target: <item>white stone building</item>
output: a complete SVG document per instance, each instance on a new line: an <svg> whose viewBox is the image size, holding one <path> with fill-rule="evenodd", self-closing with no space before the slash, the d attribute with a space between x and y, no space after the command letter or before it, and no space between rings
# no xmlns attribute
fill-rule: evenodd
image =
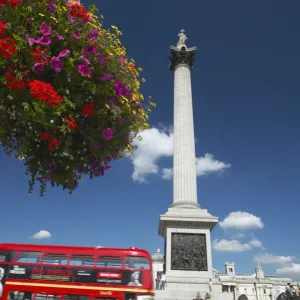
<svg viewBox="0 0 300 300"><path fill-rule="evenodd" d="M217 299L232 300L275 300L280 299L280 295L285 292L287 283L291 283L296 289L297 283L293 282L291 278L283 278L275 276L271 276L265 275L262 266L258 264L255 269L255 273L248 275L236 273L234 262L226 262L225 264L223 273L213 268L212 290L213 294L219 294ZM159 275L164 269L164 256L158 248L157 251L152 257L153 275L154 287L155 285L155 280L158 271ZM165 291L156 290L157 298L163 299L164 295L168 293ZM205 295L202 291L201 295L203 299ZM209 283L207 286L207 292L209 292Z"/></svg>

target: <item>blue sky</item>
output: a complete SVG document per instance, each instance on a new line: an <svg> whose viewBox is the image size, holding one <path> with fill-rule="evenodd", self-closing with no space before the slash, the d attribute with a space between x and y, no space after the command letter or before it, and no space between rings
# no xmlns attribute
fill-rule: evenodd
<svg viewBox="0 0 300 300"><path fill-rule="evenodd" d="M144 94L152 96L157 105L151 116L152 129L144 134L148 147L142 144L134 160L128 159L114 163L112 169L102 178L84 181L72 196L58 189L49 189L44 198L40 198L37 191L31 196L27 195L27 181L21 161L15 160L0 153L1 207L0 211L1 241L6 242L59 244L126 247L135 246L148 249L152 253L158 248L163 248L163 239L157 234L159 215L165 213L172 200L172 181L163 179L164 169L172 168L172 134L169 130L173 119L173 75L168 69L168 46L177 42L177 34L181 28L185 28L188 38L188 46L198 46L197 57L192 75L196 148L198 160L198 198L200 205L224 222L212 231L214 267L222 271L225 260L235 261L238 273L253 273L257 259L263 265L267 274L295 275L300 281L300 246L298 237L300 222L298 206L300 194L299 176L300 162L299 116L300 108L300 42L299 38L300 24L299 16L300 2L295 0L282 2L278 0L230 1L217 0L205 1L125 1L121 0L93 2L85 0L84 5L95 3L104 15L105 26L116 25L123 33L122 40L130 54L143 69L147 82L143 87ZM29 237L41 230L49 231L51 238L35 240Z"/></svg>

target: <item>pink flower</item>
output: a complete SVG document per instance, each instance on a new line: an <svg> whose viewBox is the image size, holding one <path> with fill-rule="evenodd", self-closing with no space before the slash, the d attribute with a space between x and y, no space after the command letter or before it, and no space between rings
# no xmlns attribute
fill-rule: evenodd
<svg viewBox="0 0 300 300"><path fill-rule="evenodd" d="M100 80L105 80L109 79L113 77L114 76L110 74L106 74L98 78L102 79Z"/></svg>
<svg viewBox="0 0 300 300"><path fill-rule="evenodd" d="M105 140L110 140L112 138L113 134L113 132L111 128L107 128L103 130L102 135Z"/></svg>
<svg viewBox="0 0 300 300"><path fill-rule="evenodd" d="M123 56L119 56L119 59L118 57L119 62L124 63L125 63L125 60Z"/></svg>
<svg viewBox="0 0 300 300"><path fill-rule="evenodd" d="M37 40L37 44L38 43L42 45L50 45L51 43L51 39L49 37L45 36L42 37Z"/></svg>
<svg viewBox="0 0 300 300"><path fill-rule="evenodd" d="M64 57L70 54L71 51L67 49L63 50L58 54L58 56L59 58Z"/></svg>
<svg viewBox="0 0 300 300"><path fill-rule="evenodd" d="M84 51L90 53L91 54L95 54L96 52L96 47L92 45L85 47Z"/></svg>
<svg viewBox="0 0 300 300"><path fill-rule="evenodd" d="M82 39L81 38L80 36L73 32L71 33L74 38L78 40Z"/></svg>
<svg viewBox="0 0 300 300"><path fill-rule="evenodd" d="M50 62L50 67L53 69L57 72L61 72L63 66L62 63L58 57L53 57Z"/></svg>
<svg viewBox="0 0 300 300"><path fill-rule="evenodd" d="M87 77L92 76L92 72L90 68L87 66L83 64L79 64L78 69L78 71L82 76Z"/></svg>
<svg viewBox="0 0 300 300"><path fill-rule="evenodd" d="M98 59L100 63L100 64L105 65L105 62L102 55L99 53L96 54Z"/></svg>
<svg viewBox="0 0 300 300"><path fill-rule="evenodd" d="M40 26L40 32L45 36L47 36L51 34L51 29L44 21Z"/></svg>
<svg viewBox="0 0 300 300"><path fill-rule="evenodd" d="M93 28L88 34L88 38L92 41L94 41L98 35L99 33L99 31Z"/></svg>
<svg viewBox="0 0 300 300"><path fill-rule="evenodd" d="M84 51L83 49L82 54L82 58L87 64L91 64L89 59L87 55Z"/></svg>
<svg viewBox="0 0 300 300"><path fill-rule="evenodd" d="M64 37L61 35L57 34L58 41L59 40L64 40Z"/></svg>
<svg viewBox="0 0 300 300"><path fill-rule="evenodd" d="M30 46L31 46L35 43L37 43L37 40L28 36L27 34L25 37L27 40Z"/></svg>
<svg viewBox="0 0 300 300"><path fill-rule="evenodd" d="M35 73L39 73L43 71L44 71L44 64L42 63L36 63L33 68L33 70Z"/></svg>

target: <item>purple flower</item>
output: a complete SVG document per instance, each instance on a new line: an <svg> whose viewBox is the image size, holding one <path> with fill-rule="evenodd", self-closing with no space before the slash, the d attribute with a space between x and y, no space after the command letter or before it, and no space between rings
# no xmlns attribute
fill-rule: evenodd
<svg viewBox="0 0 300 300"><path fill-rule="evenodd" d="M49 163L49 167L50 169L54 169L55 168L55 164L56 163L53 162Z"/></svg>
<svg viewBox="0 0 300 300"><path fill-rule="evenodd" d="M74 190L78 187L78 183L75 179L74 182Z"/></svg>
<svg viewBox="0 0 300 300"><path fill-rule="evenodd" d="M103 56L99 53L96 54L98 59L100 63L100 64L105 65L105 62Z"/></svg>
<svg viewBox="0 0 300 300"><path fill-rule="evenodd" d="M109 79L113 77L114 76L110 74L106 74L98 78L102 79L100 80L105 80Z"/></svg>
<svg viewBox="0 0 300 300"><path fill-rule="evenodd" d="M78 71L82 76L87 77L92 76L92 72L90 68L87 66L83 64L79 64L78 69Z"/></svg>
<svg viewBox="0 0 300 300"><path fill-rule="evenodd" d="M64 57L70 54L71 51L67 49L65 49L61 51L58 55L59 58Z"/></svg>
<svg viewBox="0 0 300 300"><path fill-rule="evenodd" d="M92 45L85 47L84 51L90 53L91 54L95 54L96 52L96 47Z"/></svg>
<svg viewBox="0 0 300 300"><path fill-rule="evenodd" d="M53 57L50 62L50 67L53 69L57 72L61 72L63 66L62 63L58 57Z"/></svg>
<svg viewBox="0 0 300 300"><path fill-rule="evenodd" d="M55 7L52 3L47 3L46 7L48 9L46 10L53 11L54 11Z"/></svg>
<svg viewBox="0 0 300 300"><path fill-rule="evenodd" d="M64 37L58 34L57 33L57 38L60 40L64 40Z"/></svg>
<svg viewBox="0 0 300 300"><path fill-rule="evenodd" d="M100 150L100 144L94 144L94 148L98 150L99 148Z"/></svg>
<svg viewBox="0 0 300 300"><path fill-rule="evenodd" d="M80 36L73 32L71 33L74 38L78 40L82 39L81 38Z"/></svg>
<svg viewBox="0 0 300 300"><path fill-rule="evenodd" d="M40 25L39 29L40 27L40 32L45 36L47 36L51 34L51 28L44 22Z"/></svg>
<svg viewBox="0 0 300 300"><path fill-rule="evenodd" d="M124 124L124 119L125 118L121 117L119 119L119 124L122 125Z"/></svg>
<svg viewBox="0 0 300 300"><path fill-rule="evenodd" d="M91 64L89 59L87 55L84 51L83 49L82 54L82 58L87 64Z"/></svg>
<svg viewBox="0 0 300 300"><path fill-rule="evenodd" d="M120 63L125 63L125 60L123 56L119 56L118 60L119 60Z"/></svg>
<svg viewBox="0 0 300 300"><path fill-rule="evenodd" d="M71 16L70 20L72 25L73 23L74 25L76 18L75 16Z"/></svg>
<svg viewBox="0 0 300 300"><path fill-rule="evenodd" d="M130 91L126 88L126 84L122 85L118 79L115 83L115 90L116 94L120 96L125 95L123 96L127 95L130 95Z"/></svg>
<svg viewBox="0 0 300 300"><path fill-rule="evenodd" d="M33 70L35 73L39 73L43 71L44 71L44 64L42 63L36 63L33 68Z"/></svg>
<svg viewBox="0 0 300 300"><path fill-rule="evenodd" d="M42 37L37 40L37 44L38 43L42 45L50 45L51 43L51 39L49 37L45 36Z"/></svg>
<svg viewBox="0 0 300 300"><path fill-rule="evenodd" d="M51 179L52 175L52 171L51 171L47 173L45 177L45 181L49 181Z"/></svg>
<svg viewBox="0 0 300 300"><path fill-rule="evenodd" d="M94 41L98 35L99 33L99 31L95 29L93 29L88 33L87 37L92 41Z"/></svg>
<svg viewBox="0 0 300 300"><path fill-rule="evenodd" d="M27 40L30 46L34 45L33 44L38 42L36 39L32 38L27 35L25 37Z"/></svg>
<svg viewBox="0 0 300 300"><path fill-rule="evenodd" d="M113 132L111 128L107 128L103 130L102 135L105 140L110 140L112 138L113 134Z"/></svg>

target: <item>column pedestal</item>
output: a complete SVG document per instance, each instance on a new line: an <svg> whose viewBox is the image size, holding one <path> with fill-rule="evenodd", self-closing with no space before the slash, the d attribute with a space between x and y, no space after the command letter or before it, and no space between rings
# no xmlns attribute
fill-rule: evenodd
<svg viewBox="0 0 300 300"><path fill-rule="evenodd" d="M195 208L181 208L171 207L166 214L160 216L159 229L159 234L165 238L165 270L167 286L166 290L194 291L196 292L202 290L209 291L209 280L213 278L212 269L211 242L211 237L210 233L212 229L218 222L218 218L211 215L205 209Z"/></svg>

